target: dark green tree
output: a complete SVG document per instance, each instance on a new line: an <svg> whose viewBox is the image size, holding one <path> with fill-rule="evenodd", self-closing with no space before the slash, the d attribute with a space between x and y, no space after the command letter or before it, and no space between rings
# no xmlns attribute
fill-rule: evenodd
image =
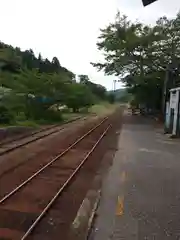
<svg viewBox="0 0 180 240"><path fill-rule="evenodd" d="M88 86L88 87L96 97L97 98L102 99L100 100L104 99L105 101L106 95L106 88L99 84L94 84L96 83L91 82L88 76L89 75L79 75L78 78L79 76L80 83L84 84L84 85Z"/></svg>
<svg viewBox="0 0 180 240"><path fill-rule="evenodd" d="M66 102L67 106L73 110L73 112L79 112L80 109L84 108L88 109L89 107L93 105L94 101L94 97L92 93L89 88L85 85L84 84L72 83L73 84L69 85L69 93L67 96Z"/></svg>
<svg viewBox="0 0 180 240"><path fill-rule="evenodd" d="M100 70L104 70L106 74L119 76L126 85L131 93L133 93L140 103L146 104L147 108L152 108L160 110L162 99L162 94L166 72L166 68L170 65L172 68L176 68L180 59L180 17L179 13L175 19L168 19L165 17L159 19L154 27L150 27L138 22L133 23L127 19L127 17L118 13L113 23L109 24L105 29L101 29L101 33L97 45L99 50L105 52L105 62L101 63L94 63L92 64ZM177 79L178 82L178 75L176 75Z"/></svg>

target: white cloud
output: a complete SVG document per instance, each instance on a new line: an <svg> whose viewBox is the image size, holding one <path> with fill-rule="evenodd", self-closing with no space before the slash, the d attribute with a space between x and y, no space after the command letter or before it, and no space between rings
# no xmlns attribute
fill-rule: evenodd
<svg viewBox="0 0 180 240"><path fill-rule="evenodd" d="M78 74L88 74L94 81L104 85L108 88L112 88L112 81L115 77L104 77L104 73L98 73L90 64L91 61L96 62L100 58L100 54L96 48L96 43L100 28L102 28L106 25L113 19L117 9L128 15L132 19L139 19L147 23L152 23L160 16L165 15L174 16L178 9L178 0L171 0L168 5L166 0L160 0L145 8L142 7L141 0L55 0L0 0L1 12L0 18L1 26L1 41L3 41L14 46L18 46L24 49L32 48L36 53L41 52L44 57L51 58L56 55L59 59L61 64Z"/></svg>

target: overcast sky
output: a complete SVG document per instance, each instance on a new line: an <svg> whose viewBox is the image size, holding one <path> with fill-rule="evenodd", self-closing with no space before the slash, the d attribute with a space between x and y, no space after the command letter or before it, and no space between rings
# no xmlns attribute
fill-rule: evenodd
<svg viewBox="0 0 180 240"><path fill-rule="evenodd" d="M140 0L0 0L1 14L0 13L1 31L0 40L8 44L20 47L22 50L32 48L36 54L40 52L44 58L48 57L50 60L54 56L58 57L61 64L77 74L88 74L93 81L105 85L108 89L112 89L112 84L113 76L105 77L102 73L98 73L90 64L90 62L95 62L101 59L101 54L97 51L96 46L97 38L99 34L99 29L107 25L114 17L118 10L126 15L133 20L139 19L145 23L152 24L160 17L164 15L171 17L175 16L180 8L180 0L160 0L144 8Z"/></svg>

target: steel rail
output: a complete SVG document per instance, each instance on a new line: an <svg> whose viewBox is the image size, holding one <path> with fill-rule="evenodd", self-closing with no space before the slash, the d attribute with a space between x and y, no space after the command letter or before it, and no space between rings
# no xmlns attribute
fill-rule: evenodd
<svg viewBox="0 0 180 240"><path fill-rule="evenodd" d="M0 156L4 155L19 148L29 144L33 142L37 141L41 139L51 135L57 132L63 131L61 130L65 129L65 125L72 122L76 121L82 118L78 118L67 122L62 125L62 127L59 126L60 128L58 131L56 130L54 130L54 131L38 137L34 139L32 139L23 143L18 144L18 145L0 152ZM33 137L35 135L44 131L46 131L50 130L54 128L57 128L58 126L58 125L53 126L55 127L46 128L48 129L43 129L41 130L28 135L21 138L21 137L17 139L15 139L6 143L0 144L0 148L6 146L4 145L17 141L15 140L20 140L24 138L25 139L27 137Z"/></svg>
<svg viewBox="0 0 180 240"><path fill-rule="evenodd" d="M7 144L11 144L10 143L26 138L27 137L35 136L34 135L42 132L45 131L52 129L55 127L58 127L58 123L57 125L50 126L46 128L43 128L39 130L35 131L32 131L30 134L29 132L25 134L21 134L20 136L15 137L8 140L2 141L0 143L0 147L2 147Z"/></svg>
<svg viewBox="0 0 180 240"><path fill-rule="evenodd" d="M103 138L111 126L111 123L102 134L95 144L87 154L82 161L75 170L72 174L66 181L63 185L54 196L48 204L30 227L22 237L21 240L24 240L30 235L37 225L42 219L47 212L51 207L56 200L68 186L74 177L79 171L84 164L92 153Z"/></svg>
<svg viewBox="0 0 180 240"><path fill-rule="evenodd" d="M58 155L54 158L48 163L41 168L37 171L35 173L22 183L1 199L0 200L0 204L1 204L11 197L13 195L19 190L23 187L33 179L44 170L49 166L52 164L61 157L63 156L71 149L87 136L96 129L104 122L109 118L107 117L106 117L97 125L93 128L91 129L77 140L72 144L65 150L60 154Z"/></svg>

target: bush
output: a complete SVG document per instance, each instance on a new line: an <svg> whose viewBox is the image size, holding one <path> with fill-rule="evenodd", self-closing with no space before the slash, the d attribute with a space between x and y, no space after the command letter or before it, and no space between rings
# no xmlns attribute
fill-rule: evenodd
<svg viewBox="0 0 180 240"><path fill-rule="evenodd" d="M51 109L46 109L48 110L40 111L40 113L37 117L37 114L35 120L40 123L42 124L54 122L58 122L62 121L62 115L60 111L55 111Z"/></svg>
<svg viewBox="0 0 180 240"><path fill-rule="evenodd" d="M8 124L14 121L14 117L12 112L9 112L11 111L4 106L0 106L0 124Z"/></svg>
<svg viewBox="0 0 180 240"><path fill-rule="evenodd" d="M113 104L115 101L115 94L113 93L109 93L107 98L109 102L109 103Z"/></svg>

